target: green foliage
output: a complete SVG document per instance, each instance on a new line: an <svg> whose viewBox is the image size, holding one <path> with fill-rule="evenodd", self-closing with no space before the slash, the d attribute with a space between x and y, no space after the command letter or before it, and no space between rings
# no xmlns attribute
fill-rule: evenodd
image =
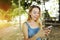
<svg viewBox="0 0 60 40"><path fill-rule="evenodd" d="M18 6L19 5L18 1L20 0L13 0L13 2Z"/></svg>
<svg viewBox="0 0 60 40"><path fill-rule="evenodd" d="M25 9L24 11L23 8L15 8L12 13L11 13L13 17L20 15L23 15L21 14L26 13Z"/></svg>
<svg viewBox="0 0 60 40"><path fill-rule="evenodd" d="M36 3L41 4L41 2L40 1L32 0L21 0L20 3L20 4L23 8L24 10L29 8L31 5L33 1L38 2Z"/></svg>

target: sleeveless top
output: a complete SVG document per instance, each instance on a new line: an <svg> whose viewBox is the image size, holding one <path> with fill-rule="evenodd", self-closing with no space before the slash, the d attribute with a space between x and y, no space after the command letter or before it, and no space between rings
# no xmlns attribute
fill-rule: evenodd
<svg viewBox="0 0 60 40"><path fill-rule="evenodd" d="M27 21L26 24L28 27L28 38L32 38L40 29L41 28L31 28L29 24L28 23ZM40 36L39 38L35 39L37 40L41 40Z"/></svg>

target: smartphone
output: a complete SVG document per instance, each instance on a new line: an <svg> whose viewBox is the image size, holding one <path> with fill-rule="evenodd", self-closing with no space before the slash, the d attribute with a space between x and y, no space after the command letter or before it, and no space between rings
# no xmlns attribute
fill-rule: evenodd
<svg viewBox="0 0 60 40"><path fill-rule="evenodd" d="M47 28L52 28L52 26L48 26Z"/></svg>
<svg viewBox="0 0 60 40"><path fill-rule="evenodd" d="M43 28L44 30L51 29L52 29L52 26L48 26Z"/></svg>

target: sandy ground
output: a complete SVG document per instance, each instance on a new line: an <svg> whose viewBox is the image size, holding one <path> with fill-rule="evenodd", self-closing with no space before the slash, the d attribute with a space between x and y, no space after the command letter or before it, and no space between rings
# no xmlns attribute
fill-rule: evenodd
<svg viewBox="0 0 60 40"><path fill-rule="evenodd" d="M51 33L48 38L50 39L48 40L60 40L60 25L59 27L57 26L55 27L53 27Z"/></svg>
<svg viewBox="0 0 60 40"><path fill-rule="evenodd" d="M9 27L1 29L0 30L0 40L23 40L21 39L20 39L22 35L21 33L20 35L19 27L15 26L14 27L12 26L13 27ZM48 40L60 40L60 27L53 27L51 33L48 37Z"/></svg>

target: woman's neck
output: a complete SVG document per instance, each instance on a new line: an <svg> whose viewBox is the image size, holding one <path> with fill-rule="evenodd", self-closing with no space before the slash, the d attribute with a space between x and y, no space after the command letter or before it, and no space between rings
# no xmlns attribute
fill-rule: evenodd
<svg viewBox="0 0 60 40"><path fill-rule="evenodd" d="M33 23L38 23L37 20L36 20L31 19L26 21Z"/></svg>

